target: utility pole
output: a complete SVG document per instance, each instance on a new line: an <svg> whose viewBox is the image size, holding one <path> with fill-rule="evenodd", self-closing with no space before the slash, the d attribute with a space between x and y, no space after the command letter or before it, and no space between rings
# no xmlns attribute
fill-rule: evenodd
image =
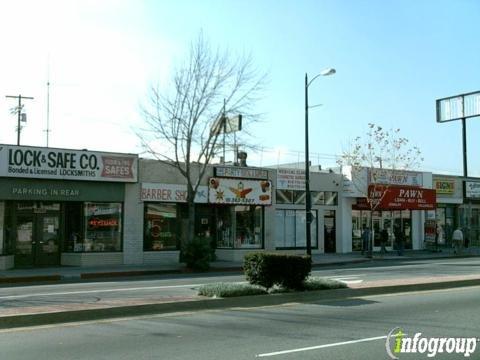
<svg viewBox="0 0 480 360"><path fill-rule="evenodd" d="M18 98L18 105L17 110L16 110L18 115L17 132L17 145L20 145L21 121L22 109L22 99L27 99L31 100L35 99L32 97L28 97L20 95L16 96L13 96L7 95L6 98Z"/></svg>

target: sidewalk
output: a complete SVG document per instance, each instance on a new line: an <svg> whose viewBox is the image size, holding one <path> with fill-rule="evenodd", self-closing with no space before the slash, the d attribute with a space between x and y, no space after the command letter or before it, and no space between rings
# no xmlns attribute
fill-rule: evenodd
<svg viewBox="0 0 480 360"><path fill-rule="evenodd" d="M183 264L173 264L169 265L128 265L106 266L82 267L70 267L66 266L60 267L42 268L16 269L0 271L0 284L23 283L37 283L57 281L73 281L104 278L134 276L189 273L185 268ZM372 259L358 253L338 254L316 254L312 256L313 266L314 268L330 266L343 266L375 261L409 261L466 256L480 256L480 249L474 248L464 249L464 252L460 255L455 255L452 249L444 249L440 252L434 252L426 250L417 250L419 251L406 250L403 256L398 256L396 251L391 251L386 254L374 253ZM242 262L216 261L211 264L210 272L226 272L231 271L242 272Z"/></svg>
<svg viewBox="0 0 480 360"><path fill-rule="evenodd" d="M352 284L346 289L249 296L219 299L208 298L197 295L196 287L187 287L173 290L165 288L146 298L134 297L111 300L100 298L94 302L73 302L45 304L40 305L28 301L24 305L16 303L16 296L6 296L1 300L6 301L4 306L0 306L0 329L16 328L21 327L116 318L216 309L225 309L235 307L245 307L268 306L296 302L310 303L326 302L335 300L414 291L434 290L472 286L480 286L480 274L475 275L456 275L414 278L407 278L364 282L360 284ZM62 279L111 276L142 275L156 273L178 273L182 271L181 267L169 267L124 266L118 267L72 268L57 268L3 271L1 275L4 279L11 278L21 279L27 277L58 277ZM424 251L411 251L400 257L393 254L388 254L382 257L375 253L373 259L367 259L359 254L329 255L314 255L314 266L345 265L369 261L402 261L409 262L425 259L453 257L450 252L432 253ZM237 269L242 264L222 262L215 262L213 270ZM476 251L469 251L465 256L476 255Z"/></svg>

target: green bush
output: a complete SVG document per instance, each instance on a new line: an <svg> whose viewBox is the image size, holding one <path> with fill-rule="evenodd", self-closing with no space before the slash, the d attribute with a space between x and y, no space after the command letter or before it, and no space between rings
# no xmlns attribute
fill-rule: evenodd
<svg viewBox="0 0 480 360"><path fill-rule="evenodd" d="M213 297L230 297L241 296L254 295L267 294L267 292L264 288L254 285L242 283L214 283L210 284L207 284L200 286L198 295Z"/></svg>
<svg viewBox="0 0 480 360"><path fill-rule="evenodd" d="M310 277L304 281L304 286L305 290L310 291L316 290L333 289L347 288L346 284L337 280L319 277Z"/></svg>
<svg viewBox="0 0 480 360"><path fill-rule="evenodd" d="M183 246L182 253L182 259L186 264L187 267L193 270L200 271L207 271L210 267L210 263L213 259L212 254L212 250L210 242L207 238L194 238L191 242L187 243Z"/></svg>
<svg viewBox="0 0 480 360"><path fill-rule="evenodd" d="M268 289L275 285L290 289L303 289L303 283L311 271L311 258L308 256L292 255L274 254L270 253L254 252L246 255L244 259L244 271L247 279L251 284L263 286Z"/></svg>

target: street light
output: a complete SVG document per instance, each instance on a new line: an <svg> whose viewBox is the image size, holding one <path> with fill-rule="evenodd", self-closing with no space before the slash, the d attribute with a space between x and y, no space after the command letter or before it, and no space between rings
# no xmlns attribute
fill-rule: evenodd
<svg viewBox="0 0 480 360"><path fill-rule="evenodd" d="M336 70L332 68L328 68L313 77L309 82L307 72L305 75L305 177L306 207L306 243L307 255L311 256L311 224L312 220L311 207L311 199L309 177L309 145L308 122L308 111L309 107L308 102L308 88L314 80L321 76L327 76L335 74Z"/></svg>

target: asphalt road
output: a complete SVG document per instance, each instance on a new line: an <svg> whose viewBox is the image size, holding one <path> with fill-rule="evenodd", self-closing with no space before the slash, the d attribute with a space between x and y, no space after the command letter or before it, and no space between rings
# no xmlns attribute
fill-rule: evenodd
<svg viewBox="0 0 480 360"><path fill-rule="evenodd" d="M0 331L1 358L10 360L103 359L164 359L168 360L183 359L249 359L262 358L275 360L300 359L388 359L385 343L387 334L395 327L400 327L409 337L420 331L423 337L460 337L475 338L480 336L480 314L478 310L480 287L473 287L439 291L365 297L346 300L319 301L278 306L207 311L99 321L94 322L37 327ZM399 354L399 359L428 359L427 354ZM462 359L463 355L447 354L436 358L445 359ZM470 358L478 358L480 354L480 345Z"/></svg>
<svg viewBox="0 0 480 360"><path fill-rule="evenodd" d="M225 274L149 276L150 277L118 279L111 281L63 283L36 285L14 286L0 287L0 311L18 307L25 307L46 306L68 304L93 304L103 301L132 300L139 299L152 302L166 294L174 299L197 294L197 287L202 284L223 281L227 282L236 281L246 281L242 274ZM421 260L396 262L388 261L354 265L339 266L332 268L323 268L313 271L312 275L337 279L350 284L361 284L381 280L429 277L440 277L448 275L465 275L480 274L480 258L465 258L463 259L451 259Z"/></svg>

